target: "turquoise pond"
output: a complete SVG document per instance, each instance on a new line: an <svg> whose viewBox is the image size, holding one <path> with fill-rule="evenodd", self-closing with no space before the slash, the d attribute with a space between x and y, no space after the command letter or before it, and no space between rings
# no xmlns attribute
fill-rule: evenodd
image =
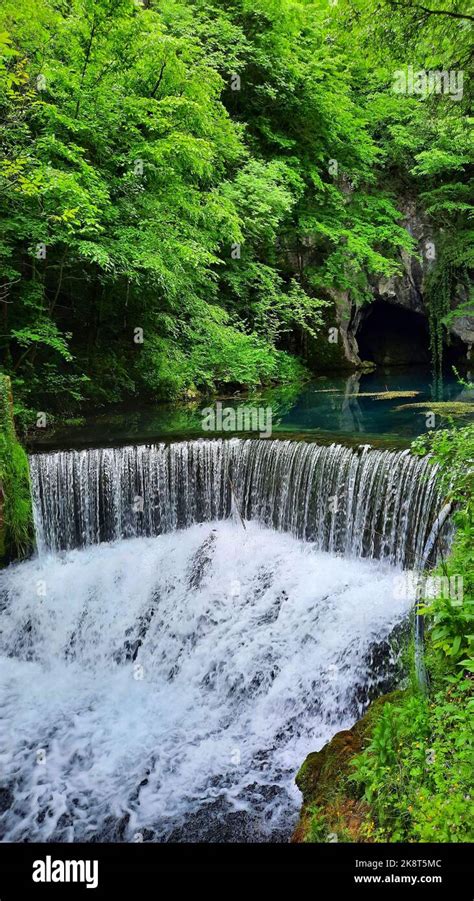
<svg viewBox="0 0 474 901"><path fill-rule="evenodd" d="M236 433L258 438L258 432L243 429L229 430L213 432L203 429L203 409L213 406L219 398L223 409L230 408L236 411L244 406L271 408L271 431L273 437L290 437L348 444L363 443L400 447L407 446L413 438L431 428L441 428L449 426L449 418L429 405L442 401L471 404L474 414L474 392L462 384L452 375L444 377L442 383L435 383L429 370L412 367L408 369L376 370L370 373L332 374L316 377L309 383L275 388L253 394L225 396L172 405L132 404L125 408L103 411L80 420L57 422L53 429L37 430L30 437L29 444L34 449L81 447L195 438L230 437ZM411 397L384 398L377 395L386 392L417 392ZM467 422L473 417L468 411L452 419L459 425ZM426 404L420 408L412 404Z"/></svg>

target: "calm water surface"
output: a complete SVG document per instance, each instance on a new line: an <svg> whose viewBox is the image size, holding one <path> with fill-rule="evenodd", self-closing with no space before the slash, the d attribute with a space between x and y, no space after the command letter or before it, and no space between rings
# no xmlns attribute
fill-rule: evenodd
<svg viewBox="0 0 474 901"><path fill-rule="evenodd" d="M442 384L435 384L429 370L413 368L407 369L378 370L365 374L324 375L302 385L280 387L244 396L234 395L220 398L223 407L264 406L272 409L272 433L274 437L303 437L308 439L346 443L372 443L390 446L404 446L432 426L432 419L427 422L429 404L435 401L460 401L474 405L474 392L458 382L454 375L445 377ZM112 410L74 421L58 422L53 430L37 431L30 438L31 446L39 448L97 446L199 437L210 438L213 434L202 429L203 409L215 404L216 397L178 404L143 405L138 402L126 409ZM379 398L379 392L416 391L414 397ZM435 413L435 428L445 428L449 423L445 416ZM471 417L467 414L454 420L459 424L465 424ZM410 405L424 402L428 404L424 409Z"/></svg>

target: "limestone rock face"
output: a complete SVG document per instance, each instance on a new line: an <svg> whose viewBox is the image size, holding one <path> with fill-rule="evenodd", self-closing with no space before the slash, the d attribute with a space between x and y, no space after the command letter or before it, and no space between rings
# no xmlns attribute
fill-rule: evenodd
<svg viewBox="0 0 474 901"><path fill-rule="evenodd" d="M401 254L402 274L388 278L382 277L371 280L373 302L357 310L350 302L347 293L333 292L333 296L343 352L348 363L357 369L364 365L364 358L372 359L380 365L403 365L413 363L425 364L429 362L428 311L426 297L426 280L434 261L436 238L432 228L414 201L409 198L398 201L404 225L416 242L418 258L402 250ZM454 320L449 329L460 358L470 360L474 341L474 316L465 315ZM380 344L380 348L376 354L363 338L377 322L378 327L372 337L372 344ZM461 287L452 302L453 308L468 302L467 292ZM412 318L413 329L409 320L400 316L399 329L396 323L397 309L408 314L417 314ZM386 322L383 330L379 321L384 318ZM398 332L407 337L405 341L400 340ZM393 313L387 312L388 306L395 308Z"/></svg>
<svg viewBox="0 0 474 901"><path fill-rule="evenodd" d="M454 321L451 327L451 333L459 338L467 347L471 348L474 344L474 317L468 316L462 316Z"/></svg>
<svg viewBox="0 0 474 901"><path fill-rule="evenodd" d="M416 242L420 259L415 258L405 251L401 251L402 274L388 279L382 277L373 282L374 301L381 300L426 316L426 311L424 302L425 282L426 277L432 264L430 258L434 244L434 238L433 234L413 201L407 200L399 203L399 209L403 216L403 225Z"/></svg>

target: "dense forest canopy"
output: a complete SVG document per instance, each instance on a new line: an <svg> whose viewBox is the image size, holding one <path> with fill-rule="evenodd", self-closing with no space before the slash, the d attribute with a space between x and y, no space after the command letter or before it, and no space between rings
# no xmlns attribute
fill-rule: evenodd
<svg viewBox="0 0 474 901"><path fill-rule="evenodd" d="M457 284L466 284L472 260L470 169L472 165L472 121L469 117L469 72L472 59L472 10L462 0L430 0L428 4L396 0L233 0L3 0L0 16L0 218L0 342L2 368L11 375L24 411L68 411L86 403L103 404L135 397L166 400L212 391L290 381L303 376L309 347L325 341L341 297L353 305L371 302L370 278L399 273L401 255L417 252L402 219L399 197L416 196L437 233L437 254L430 273L429 298L433 356L439 355L443 324L451 314ZM444 72L443 90L416 77L419 70Z"/></svg>

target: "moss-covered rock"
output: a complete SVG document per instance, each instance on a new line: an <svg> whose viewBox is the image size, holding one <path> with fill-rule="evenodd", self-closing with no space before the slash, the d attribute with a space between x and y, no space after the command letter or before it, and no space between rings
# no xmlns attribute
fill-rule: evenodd
<svg viewBox="0 0 474 901"><path fill-rule="evenodd" d="M28 460L26 452L16 438L13 416L13 408L10 379L0 373L0 566L27 555L32 549L34 537Z"/></svg>
<svg viewBox="0 0 474 901"><path fill-rule="evenodd" d="M396 412L411 409L419 409L428 412L438 413L441 416L458 416L471 415L474 411L474 404L465 402L457 401L436 402L424 401L417 403L412 403L400 405L395 408Z"/></svg>
<svg viewBox="0 0 474 901"><path fill-rule="evenodd" d="M292 838L292 842L369 841L362 829L368 810L366 803L358 798L356 791L348 778L352 771L351 762L369 743L374 725L384 705L402 696L404 692L394 691L373 701L364 715L351 729L338 732L320 751L309 754L297 774L296 783L304 798L299 821Z"/></svg>
<svg viewBox="0 0 474 901"><path fill-rule="evenodd" d="M347 357L340 329L336 306L334 301L330 307L324 308L322 312L323 325L316 337L308 336L307 340L305 360L310 369L315 372L336 371L353 371L356 367L355 362ZM333 340L328 340L331 333Z"/></svg>

